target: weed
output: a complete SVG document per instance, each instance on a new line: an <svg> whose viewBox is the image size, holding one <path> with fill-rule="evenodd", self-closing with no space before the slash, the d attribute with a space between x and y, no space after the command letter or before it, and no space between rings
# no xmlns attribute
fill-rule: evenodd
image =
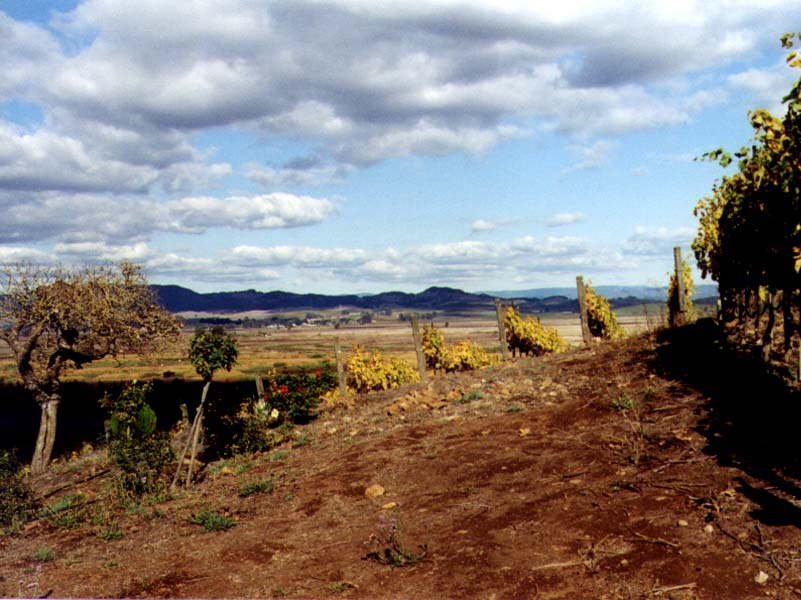
<svg viewBox="0 0 801 600"><path fill-rule="evenodd" d="M270 480L260 480L262 481L251 482L241 487L239 491L239 497L249 497L250 495L272 493L273 489L273 482Z"/></svg>
<svg viewBox="0 0 801 600"><path fill-rule="evenodd" d="M277 586L272 592L272 596L277 597L283 597L288 595L288 591L285 587L281 586Z"/></svg>
<svg viewBox="0 0 801 600"><path fill-rule="evenodd" d="M524 409L521 406L517 405L511 405L506 408L506 412L509 413L515 413L520 412Z"/></svg>
<svg viewBox="0 0 801 600"><path fill-rule="evenodd" d="M650 437L646 430L642 419L642 415L636 406L630 410L623 410L623 414L629 430L621 439L624 454L627 460L637 467L647 454L647 447Z"/></svg>
<svg viewBox="0 0 801 600"><path fill-rule="evenodd" d="M426 544L418 545L420 552L412 552L404 548L400 538L400 525L397 517L388 517L384 513L380 513L377 532L370 535L366 543L374 548L364 557L394 567L402 567L414 565L422 561L427 555L428 549Z"/></svg>
<svg viewBox="0 0 801 600"><path fill-rule="evenodd" d="M63 496L51 504L44 507L40 512L40 516L46 519L50 525L58 529L71 529L84 521L86 516L82 510L83 496L79 493Z"/></svg>
<svg viewBox="0 0 801 600"><path fill-rule="evenodd" d="M481 390L473 390L462 394L462 396L454 401L455 404L466 404L471 402L475 400L479 400L485 396Z"/></svg>
<svg viewBox="0 0 801 600"><path fill-rule="evenodd" d="M629 396L625 391L617 398L612 400L609 405L612 409L621 411L634 409L636 405L636 401Z"/></svg>
<svg viewBox="0 0 801 600"><path fill-rule="evenodd" d="M36 549L33 553L31 557L32 560L38 563L49 562L54 560L55 554L52 548L43 546Z"/></svg>
<svg viewBox="0 0 801 600"><path fill-rule="evenodd" d="M119 562L118 564L115 560L109 559L107 560L106 560L101 564L102 568L107 569L113 569L119 566Z"/></svg>
<svg viewBox="0 0 801 600"><path fill-rule="evenodd" d="M342 581L333 583L328 586L328 591L335 594L337 593L341 593L350 589L355 589L359 587L355 584L350 582Z"/></svg>
<svg viewBox="0 0 801 600"><path fill-rule="evenodd" d="M203 526L206 532L223 531L234 527L236 523L234 519L228 516L223 515L207 511L202 511L190 517L189 522L195 524Z"/></svg>
<svg viewBox="0 0 801 600"><path fill-rule="evenodd" d="M292 445L293 448L298 448L307 445L311 439L306 435L301 433L295 440Z"/></svg>
<svg viewBox="0 0 801 600"><path fill-rule="evenodd" d="M271 454L266 457L268 461L273 462L277 462L281 461L285 459L289 456L289 451L278 451Z"/></svg>

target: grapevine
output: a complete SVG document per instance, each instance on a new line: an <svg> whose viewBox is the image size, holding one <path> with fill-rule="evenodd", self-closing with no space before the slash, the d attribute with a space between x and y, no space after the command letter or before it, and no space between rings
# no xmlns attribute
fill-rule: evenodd
<svg viewBox="0 0 801 600"><path fill-rule="evenodd" d="M731 339L760 347L762 356L766 361L778 350L787 359L797 337L801 260L801 79L799 79L784 100L788 109L784 118L778 118L762 108L748 114L754 134L753 143L732 154L719 149L704 154L701 159L715 161L724 167L736 165L736 171L725 176L713 187L711 195L700 200L693 212L699 220L699 229L692 246L702 275L717 281L720 295L720 317ZM794 51L790 51L786 61L791 68L801 68L801 57ZM791 49L800 38L796 33L782 36L782 46Z"/></svg>
<svg viewBox="0 0 801 600"><path fill-rule="evenodd" d="M588 324L591 334L595 337L599 337L607 340L616 339L624 336L625 332L618 322L616 317L607 299L596 292L588 282L585 286L585 297L588 319Z"/></svg>
<svg viewBox="0 0 801 600"><path fill-rule="evenodd" d="M523 318L515 308L510 306L505 309L504 324L508 346L514 357L517 351L522 355L530 355L537 356L548 353L563 351L567 346L555 328L546 327L530 316Z"/></svg>
<svg viewBox="0 0 801 600"><path fill-rule="evenodd" d="M373 391L384 390L419 381L419 374L415 368L407 362L397 358L385 358L378 351L367 352L361 347L356 345L347 361L348 381L348 386L358 393Z"/></svg>

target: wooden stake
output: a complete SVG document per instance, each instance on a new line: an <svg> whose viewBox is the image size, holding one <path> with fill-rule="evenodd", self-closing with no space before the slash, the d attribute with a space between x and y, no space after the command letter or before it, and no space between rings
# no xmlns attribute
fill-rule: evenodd
<svg viewBox="0 0 801 600"><path fill-rule="evenodd" d="M592 336L589 328L587 307L586 302L586 291L582 276L577 276L576 280L577 284L577 293L578 297L582 338L585 345L589 347L592 343Z"/></svg>
<svg viewBox="0 0 801 600"><path fill-rule="evenodd" d="M194 468L194 463L197 452L197 448L201 430L202 430L202 421L205 402L211 382L209 380L204 386L200 404L196 415L192 440L192 446L185 486L189 487Z"/></svg>
<svg viewBox="0 0 801 600"><path fill-rule="evenodd" d="M674 266L676 282L676 288L678 296L678 315L676 315L676 325L680 326L687 324L687 301L685 283L683 269L683 262L681 254L681 248L677 246L673 248L674 256Z"/></svg>
<svg viewBox="0 0 801 600"><path fill-rule="evenodd" d="M344 368L340 338L337 336L335 339L335 351L337 371L340 396L343 400L347 395L346 378Z"/></svg>
<svg viewBox="0 0 801 600"><path fill-rule="evenodd" d="M410 318L416 353L418 370L421 383L426 383L427 379L427 375L425 359L422 349L422 337L419 328L418 318L416 314L412 314Z"/></svg>
<svg viewBox="0 0 801 600"><path fill-rule="evenodd" d="M502 360L507 360L508 356L508 346L506 336L504 323L502 302L500 298L496 298L495 301L496 313L498 328L498 335Z"/></svg>

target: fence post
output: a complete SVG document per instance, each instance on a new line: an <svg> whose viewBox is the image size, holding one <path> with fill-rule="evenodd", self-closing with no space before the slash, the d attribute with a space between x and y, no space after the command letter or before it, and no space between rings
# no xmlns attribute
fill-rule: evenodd
<svg viewBox="0 0 801 600"><path fill-rule="evenodd" d="M422 349L422 337L420 333L418 320L415 312L410 317L410 318L416 353L418 370L420 377L420 381L426 384L427 376L425 358Z"/></svg>
<svg viewBox="0 0 801 600"><path fill-rule="evenodd" d="M673 248L674 258L674 267L676 282L676 292L678 296L678 301L677 305L678 313L676 316L675 324L680 326L687 323L687 303L686 292L683 268L683 262L681 254L681 248L677 246Z"/></svg>
<svg viewBox="0 0 801 600"><path fill-rule="evenodd" d="M582 337L584 344L589 347L592 342L592 336L589 328L587 307L586 302L586 291L582 276L577 276L576 280L577 286L577 291L579 307L580 318Z"/></svg>
<svg viewBox="0 0 801 600"><path fill-rule="evenodd" d="M495 299L496 314L498 326L498 334L500 346L502 360L507 360L508 356L508 352L503 315L502 301L499 297Z"/></svg>
<svg viewBox="0 0 801 600"><path fill-rule="evenodd" d="M257 393L257 398L261 399L264 395L264 389L263 380L260 374L256 374L255 381Z"/></svg>
<svg viewBox="0 0 801 600"><path fill-rule="evenodd" d="M343 399L347 396L346 379L343 361L341 345L339 336L335 336L335 347L336 363L340 397Z"/></svg>

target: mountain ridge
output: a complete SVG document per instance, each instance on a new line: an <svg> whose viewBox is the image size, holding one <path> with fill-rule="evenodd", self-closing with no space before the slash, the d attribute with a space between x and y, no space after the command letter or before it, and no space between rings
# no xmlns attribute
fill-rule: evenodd
<svg viewBox="0 0 801 600"><path fill-rule="evenodd" d="M281 291L260 292L252 289L228 292L201 293L176 285L152 285L151 287L162 305L171 312L228 312L232 313L259 310L271 311L351 309L376 310L410 309L419 310L441 310L455 312L464 312L493 309L496 296L505 300L514 300L521 310L528 312L572 312L578 310L574 289L571 297L570 288L541 288L542 297L533 295L539 290L525 290L518 293L506 292L470 293L459 289L440 286L432 286L418 293L391 291L370 295L345 294L341 295L303 294ZM598 286L595 290L609 299L613 307L630 306L648 301L661 300L666 297L666 288L646 288L642 286ZM652 294L637 296L643 289L652 290ZM706 289L700 298L712 297ZM714 286L699 286L703 288L714 288Z"/></svg>

